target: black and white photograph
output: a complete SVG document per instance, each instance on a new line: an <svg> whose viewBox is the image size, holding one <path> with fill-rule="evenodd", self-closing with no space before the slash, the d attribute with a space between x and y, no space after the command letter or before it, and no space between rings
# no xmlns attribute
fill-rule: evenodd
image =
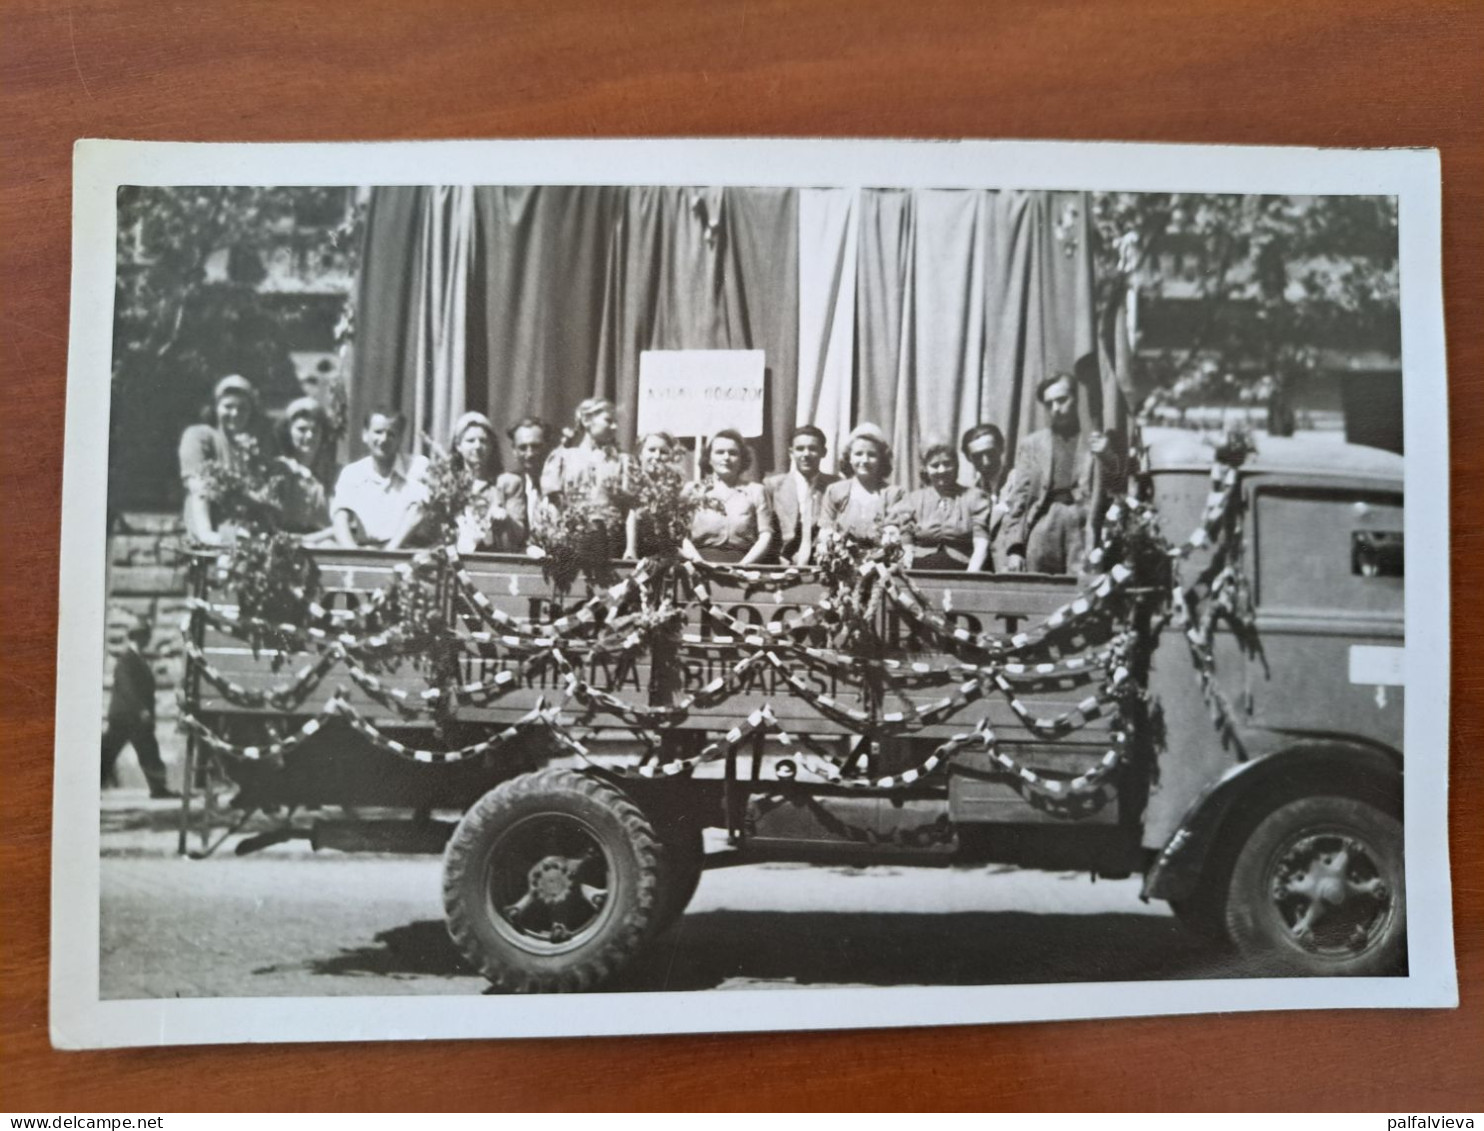
<svg viewBox="0 0 1484 1131"><path fill-rule="evenodd" d="M1456 1004L1446 854L1448 487L1436 154L1038 143L579 141L342 146L79 145L57 719L52 1039L61 1046L912 1025L1224 1010Z"/></svg>

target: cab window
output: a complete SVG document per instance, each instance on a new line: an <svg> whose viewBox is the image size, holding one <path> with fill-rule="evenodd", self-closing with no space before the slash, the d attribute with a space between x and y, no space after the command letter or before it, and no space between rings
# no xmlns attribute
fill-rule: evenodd
<svg viewBox="0 0 1484 1131"><path fill-rule="evenodd" d="M1403 497L1399 494L1260 487L1254 498L1257 605L1265 611L1323 610L1358 613L1402 614L1404 593Z"/></svg>

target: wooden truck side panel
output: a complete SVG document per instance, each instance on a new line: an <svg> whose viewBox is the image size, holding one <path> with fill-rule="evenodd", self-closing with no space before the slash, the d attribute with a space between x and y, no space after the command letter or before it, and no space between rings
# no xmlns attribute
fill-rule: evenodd
<svg viewBox="0 0 1484 1131"><path fill-rule="evenodd" d="M954 623L974 631L1013 632L1053 611L1076 593L1075 578L984 576L922 573L914 575L921 592ZM852 733L847 726L815 708L778 671L763 663L733 684L733 693L718 703L695 707L681 727L703 730L727 729L759 707L769 705L783 727L823 735ZM514 619L551 621L580 608L585 598L556 600L535 562L512 555L472 555L464 560L471 578L493 607ZM390 581L404 556L354 551L319 551L316 555L327 609L354 611ZM315 658L312 653L284 657L277 672L273 648L255 649L223 630L207 629L202 648L212 665L246 686L263 689L286 685ZM733 670L751 646L724 642L735 635L690 603L682 631L707 641L707 646L683 647L679 662L683 681L675 693L692 692ZM646 706L670 701L656 692L647 648L622 657L588 656L574 648L568 657L578 676L627 700ZM818 585L798 586L779 596L712 584L714 603L728 619L764 631L769 621L788 621L821 595ZM526 715L540 700L550 704L565 688L564 674L549 665L517 679L513 689L486 705L463 705L457 710L460 720L504 726ZM1007 742L1037 741L999 695L990 694L939 722L915 730L912 736L943 741L988 714L992 725ZM298 706L295 714L314 715L337 690L374 722L407 726L407 720L361 693L350 673L351 661L343 658ZM891 659L944 665L957 660L910 632L902 617L887 609L883 621ZM489 681L504 671L520 673L520 650L493 642L473 646L459 664L465 682ZM821 664L803 663L780 648L779 655L809 688L834 697L844 709L865 709L857 688ZM381 684L414 697L429 687L427 673L410 658L377 670ZM889 694L882 709L926 708L941 700L949 689L935 685ZM1039 715L1053 715L1073 708L1090 693L1085 685L1033 697ZM211 684L202 684L200 710L253 713L226 700ZM1102 718L1085 729L1086 745L1105 746L1109 722ZM793 637L826 645L823 633L803 628ZM493 622L472 629L498 635L499 623ZM462 632L470 640L472 617L465 617Z"/></svg>
<svg viewBox="0 0 1484 1131"><path fill-rule="evenodd" d="M512 555L470 555L461 562L487 608L450 595L467 648L459 663L462 683L487 682L506 671L516 676L507 692L487 703L462 702L451 716L472 735L508 726L538 706L565 699L567 676L549 664L522 670L520 648L501 643L510 622L550 623L583 607L588 593L556 599L537 562ZM638 706L666 705L732 671L756 647L735 638L750 627L766 637L770 623L790 624L823 595L819 585L799 585L777 594L753 591L714 578L708 587L717 616L708 616L695 600L687 601L678 660L680 687L660 685L647 648L622 657L588 656L578 647L566 654L577 677ZM1044 771L1070 776L1092 769L1108 752L1114 711L1054 740L1031 731L998 691L991 689L947 715L905 733L889 745L893 767L919 762L947 738L967 732L987 716L1005 752ZM1077 595L1076 578L919 572L912 576L924 599L955 627L1010 635L1043 618ZM852 729L811 703L774 667L764 662L733 683L731 694L718 702L698 706L674 728L712 734L727 730L765 704L787 731L846 743ZM411 658L375 666L343 654L291 714L311 717L337 694L379 728L396 728L412 742L431 742L431 717L413 718L378 703L364 688L365 676L416 704L431 676ZM953 816L964 821L1063 821L1029 805L986 751L969 747L954 758ZM340 614L354 613L391 582L408 555L367 551L317 551L323 605ZM261 691L285 687L315 661L313 652L278 659L270 649L255 651L232 633L207 627L201 639L206 661L240 686ZM964 662L921 634L893 607L884 605L878 624L891 659L944 667ZM810 691L830 695L842 709L867 709L857 681L778 649L789 673ZM1049 718L1074 709L1092 694L1102 676L1023 694L1038 718ZM972 676L965 672L948 683L886 692L879 713L928 710ZM203 679L198 690L202 714L265 719L283 714L276 707L242 707ZM612 751L614 720L599 711L581 720L574 732ZM802 626L786 634L796 640L827 647L827 631ZM1097 823L1116 820L1116 804L1088 816ZM316 799L333 787L325 774L317 774ZM699 777L714 776L722 767L717 763L700 766ZM928 788L947 793L947 775L935 778ZM403 772L385 768L389 781L407 780ZM580 706L572 701L567 717L580 716Z"/></svg>

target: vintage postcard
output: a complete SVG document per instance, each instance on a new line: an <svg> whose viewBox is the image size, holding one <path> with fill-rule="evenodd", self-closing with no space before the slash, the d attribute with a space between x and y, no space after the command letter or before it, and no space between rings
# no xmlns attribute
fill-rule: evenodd
<svg viewBox="0 0 1484 1131"><path fill-rule="evenodd" d="M926 1025L1209 1011L1456 1005L1447 845L1448 477L1437 154L1051 143L662 140L251 146L78 143L58 666L51 1034L59 1047Z"/></svg>

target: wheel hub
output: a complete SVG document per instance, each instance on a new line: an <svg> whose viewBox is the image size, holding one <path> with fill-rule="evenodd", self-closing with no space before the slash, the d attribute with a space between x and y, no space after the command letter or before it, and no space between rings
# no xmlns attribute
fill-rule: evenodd
<svg viewBox="0 0 1484 1131"><path fill-rule="evenodd" d="M1272 898L1293 939L1306 949L1317 953L1348 956L1367 948L1380 935L1391 910L1391 894L1372 855L1361 841L1333 834L1318 834L1297 838L1278 859Z"/></svg>
<svg viewBox="0 0 1484 1131"><path fill-rule="evenodd" d="M573 886L574 861L550 855L538 862L531 870L528 877L530 892L536 899L547 905L560 904L569 897Z"/></svg>
<svg viewBox="0 0 1484 1131"><path fill-rule="evenodd" d="M489 905L499 929L511 941L538 952L552 952L578 944L599 925L609 898L610 866L588 824L565 814L544 814L515 824L492 848L489 857Z"/></svg>

